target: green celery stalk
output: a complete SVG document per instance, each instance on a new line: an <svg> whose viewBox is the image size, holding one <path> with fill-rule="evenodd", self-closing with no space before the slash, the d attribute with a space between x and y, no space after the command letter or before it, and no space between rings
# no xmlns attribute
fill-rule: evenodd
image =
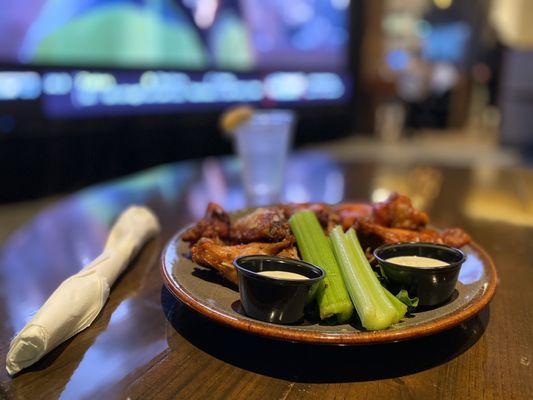
<svg viewBox="0 0 533 400"><path fill-rule="evenodd" d="M342 323L347 321L352 317L354 309L343 280L329 241L318 221L314 212L306 210L294 214L289 220L291 229L296 238L299 251L304 260L323 268L326 272L326 276L320 283L317 290L316 297L319 308L320 319L324 319L332 317L336 318L337 322Z"/></svg>
<svg viewBox="0 0 533 400"><path fill-rule="evenodd" d="M370 266L352 228L345 234L340 225L331 231L330 237L334 252L350 296L363 325L366 329L373 330L385 329L402 318L404 313L399 305L389 299Z"/></svg>
<svg viewBox="0 0 533 400"><path fill-rule="evenodd" d="M366 273L366 277L373 290L375 291L376 295L384 293L386 289L380 283L373 271L360 244L354 229L352 228L345 232L352 250L355 251L363 269ZM389 300L386 295L379 295L378 300L383 307L390 309L390 304L396 310L394 305L395 301ZM396 312L396 315L393 319L393 323L399 322L405 314L405 312L401 313Z"/></svg>
<svg viewBox="0 0 533 400"><path fill-rule="evenodd" d="M369 327L375 325L378 318L377 313L377 308L373 296L369 295L368 291L363 280L358 278L358 274L356 270L352 265L354 263L353 256L350 251L346 242L346 238L340 226L340 232L335 229L330 233L330 238L336 259L340 267L341 273L351 299L364 327L368 329L378 329Z"/></svg>

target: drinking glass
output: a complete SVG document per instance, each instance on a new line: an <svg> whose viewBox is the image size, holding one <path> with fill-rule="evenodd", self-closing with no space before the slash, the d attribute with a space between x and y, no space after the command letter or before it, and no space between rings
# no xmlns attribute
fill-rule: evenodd
<svg viewBox="0 0 533 400"><path fill-rule="evenodd" d="M283 185L286 159L291 146L295 115L291 110L258 110L253 113L252 117L238 126L234 132L236 151L242 163L242 180L249 205L264 205L279 202Z"/></svg>

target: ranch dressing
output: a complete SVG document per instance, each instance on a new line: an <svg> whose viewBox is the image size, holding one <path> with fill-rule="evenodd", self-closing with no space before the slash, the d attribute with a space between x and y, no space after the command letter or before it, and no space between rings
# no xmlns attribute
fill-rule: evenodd
<svg viewBox="0 0 533 400"><path fill-rule="evenodd" d="M443 261L436 259L427 257L419 256L399 256L395 257L389 258L385 261L399 265L406 266L424 268L444 267L450 265Z"/></svg>
<svg viewBox="0 0 533 400"><path fill-rule="evenodd" d="M294 280L305 280L309 279L309 278L303 275L296 273L285 271L262 271L257 274L277 279Z"/></svg>

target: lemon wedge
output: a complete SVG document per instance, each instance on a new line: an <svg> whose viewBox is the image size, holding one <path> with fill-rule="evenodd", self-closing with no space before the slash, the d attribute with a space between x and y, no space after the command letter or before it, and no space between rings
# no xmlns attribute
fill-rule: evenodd
<svg viewBox="0 0 533 400"><path fill-rule="evenodd" d="M227 110L221 115L220 122L220 127L224 133L231 133L235 131L238 127L238 126L247 121L253 116L254 111L252 107L244 105L233 107Z"/></svg>

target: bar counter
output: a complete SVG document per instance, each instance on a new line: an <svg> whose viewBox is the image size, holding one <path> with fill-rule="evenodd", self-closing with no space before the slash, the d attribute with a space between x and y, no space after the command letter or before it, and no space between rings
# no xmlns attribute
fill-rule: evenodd
<svg viewBox="0 0 533 400"><path fill-rule="evenodd" d="M459 168L425 165L340 162L322 153L304 152L292 156L288 168L285 201L321 201L333 203L349 200L381 200L392 190L405 193L428 212L435 227L462 226L493 257L500 279L494 300L479 315L448 331L412 341L370 346L316 346L274 341L250 335L214 323L178 302L164 287L159 269L160 255L164 245L177 230L201 217L209 199L232 211L246 205L239 183L238 164L231 159L206 159L162 166L61 197L56 201L0 208L0 221L8 221L11 213L19 211L26 219L21 225L0 223L0 355L3 361L0 376L0 398L15 399L61 398L70 399L150 399L345 399L533 399L533 288L533 171L486 166ZM9 341L65 277L73 274L100 253L112 220L129 204L145 204L154 210L163 226L160 236L149 242L111 290L110 298L93 325L58 347L33 366L12 378L4 370Z"/></svg>

